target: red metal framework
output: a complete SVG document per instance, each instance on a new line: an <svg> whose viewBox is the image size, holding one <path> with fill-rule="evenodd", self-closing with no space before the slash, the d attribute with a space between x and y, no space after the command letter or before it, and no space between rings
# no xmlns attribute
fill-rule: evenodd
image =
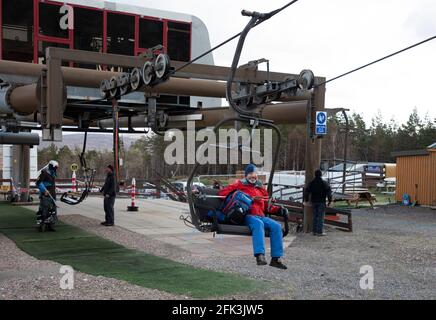
<svg viewBox="0 0 436 320"><path fill-rule="evenodd" d="M172 22L189 25L190 42L189 55L189 59L192 59L192 22L185 22L169 19L164 19L165 22L164 27L164 43L168 44L168 22ZM167 44L165 47L167 48Z"/></svg>
<svg viewBox="0 0 436 320"><path fill-rule="evenodd" d="M39 31L40 29L40 22L39 7L40 3L44 3L44 4L57 6L60 8L64 3L57 2L44 0L34 0L34 63L38 63L38 54L39 42L48 42L68 45L72 50L74 47L74 30L69 28L68 38L63 38L41 35Z"/></svg>
<svg viewBox="0 0 436 320"><path fill-rule="evenodd" d="M107 53L108 47L107 41L108 37L107 26L108 28L108 13L127 15L135 17L134 46L134 55L137 55L143 52L149 48L141 48L139 43L140 35L140 23L141 19L158 21L162 21L163 25L162 45L164 46L164 51L167 52L168 44L168 22L174 22L184 24L189 24L190 40L189 56L191 59L192 53L192 23L188 22L134 14L126 12L108 10L81 5L69 4L65 2L61 2L48 0L33 0L33 24L34 28L33 39L33 62L38 64L38 50L40 42L47 42L66 45L70 48L74 49L74 29L68 29L68 37L64 38L48 36L40 34L40 4L52 5L60 7L65 4L69 5L73 8L79 8L102 12L103 16L102 52ZM3 56L3 23L2 18L3 14L0 14L0 60ZM0 0L0 8L3 9L3 0Z"/></svg>
<svg viewBox="0 0 436 320"><path fill-rule="evenodd" d="M140 23L141 19L146 20L160 21L164 24L163 25L162 44L164 48L164 52L166 53L168 44L167 41L167 20L154 17L146 16L142 16L142 15L136 17L135 26L135 55L138 55L145 52L145 51L150 48L144 48L140 47L140 41L139 43L140 35Z"/></svg>
<svg viewBox="0 0 436 320"><path fill-rule="evenodd" d="M162 21L163 25L163 32L162 39L165 52L168 45L168 22L173 22L185 24L190 24L190 42L189 55L191 58L192 52L192 23L188 22L168 19L163 19L155 17L139 15L130 13L96 8L81 5L69 4L72 8L81 8L89 10L98 11L103 13L103 52L107 54L108 46L107 40L108 36L107 30L108 24L108 13L133 16L135 19L135 32L134 37L135 41L134 50L134 54L137 55L143 52L149 48L141 48L139 43L140 21L142 19L158 21ZM74 48L74 30L70 29L68 33L68 38L63 38L41 35L39 31L40 23L39 4L42 3L50 5L54 5L61 7L64 3L55 1L43 0L34 0L34 30L38 30L34 34L34 62L38 64L38 52L39 42L48 42L68 45L70 48ZM0 37L2 33L1 18L0 18ZM0 0L0 5L1 5L3 0Z"/></svg>
<svg viewBox="0 0 436 320"><path fill-rule="evenodd" d="M0 9L1 7L0 14L0 59L3 59L3 9L2 11L3 5L3 0L0 0Z"/></svg>

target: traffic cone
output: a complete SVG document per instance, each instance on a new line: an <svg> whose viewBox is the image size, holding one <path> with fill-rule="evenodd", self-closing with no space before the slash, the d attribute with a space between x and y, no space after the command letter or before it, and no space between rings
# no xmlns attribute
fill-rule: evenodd
<svg viewBox="0 0 436 320"><path fill-rule="evenodd" d="M138 207L135 205L136 193L136 182L135 178L132 179L131 194L131 205L127 207L127 211L131 212L136 211L138 211Z"/></svg>
<svg viewBox="0 0 436 320"><path fill-rule="evenodd" d="M77 190L76 172L74 171L73 170L72 177L72 192L76 192Z"/></svg>

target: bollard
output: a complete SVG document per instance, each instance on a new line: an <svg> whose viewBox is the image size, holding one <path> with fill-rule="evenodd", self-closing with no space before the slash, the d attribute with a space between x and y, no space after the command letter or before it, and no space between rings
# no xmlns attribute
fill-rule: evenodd
<svg viewBox="0 0 436 320"><path fill-rule="evenodd" d="M136 189L136 182L135 178L132 179L131 194L131 205L127 207L127 211L133 212L134 211L138 211L138 207L135 205Z"/></svg>
<svg viewBox="0 0 436 320"><path fill-rule="evenodd" d="M77 187L75 186L77 186L76 175L76 171L73 171L72 176L72 192L76 192L77 191Z"/></svg>

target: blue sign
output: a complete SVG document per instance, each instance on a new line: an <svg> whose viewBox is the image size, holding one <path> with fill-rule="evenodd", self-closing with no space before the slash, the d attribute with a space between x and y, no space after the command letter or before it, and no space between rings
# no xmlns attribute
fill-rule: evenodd
<svg viewBox="0 0 436 320"><path fill-rule="evenodd" d="M325 135L327 134L326 130L327 132L326 126L317 126L316 129L316 134L319 135Z"/></svg>
<svg viewBox="0 0 436 320"><path fill-rule="evenodd" d="M317 112L316 115L316 135L326 135L327 133L327 113L325 112Z"/></svg>

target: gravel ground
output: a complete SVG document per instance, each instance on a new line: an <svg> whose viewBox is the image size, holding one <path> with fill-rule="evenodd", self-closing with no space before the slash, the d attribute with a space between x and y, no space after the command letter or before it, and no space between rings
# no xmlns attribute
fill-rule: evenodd
<svg viewBox="0 0 436 320"><path fill-rule="evenodd" d="M98 276L98 277L76 272L74 276L74 290L61 290L60 285L61 276L60 271L61 265L55 262L38 260L18 249L13 242L0 233L0 300L65 300L69 299L78 300L118 300L122 299L126 300L151 299L157 300L164 299L184 299L187 297L177 296L156 290L153 290L130 284L123 281Z"/></svg>
<svg viewBox="0 0 436 320"><path fill-rule="evenodd" d="M354 233L348 233L327 227L328 237L314 237L308 234L299 234L297 238L286 250L286 255L283 260L289 266L287 271L274 269L268 266L258 267L252 257L244 256L238 258L210 256L206 259L192 256L187 252L154 239L117 227L108 229L100 227L96 221L80 216L65 216L61 217L65 222L73 224L125 246L196 266L213 270L235 272L256 279L265 281L265 291L255 296L234 296L225 298L272 299L436 299L436 211L425 208L406 208L399 206L387 206L374 209L363 209L353 210ZM374 271L374 290L364 290L360 288L360 268L365 265L370 265Z"/></svg>
<svg viewBox="0 0 436 320"><path fill-rule="evenodd" d="M286 250L286 255L283 260L288 266L288 270L283 271L266 266L258 267L252 257L244 256L238 258L220 257L213 255L207 259L193 256L188 252L149 237L138 234L119 227L107 228L100 226L98 221L81 216L60 216L61 220L128 247L195 266L220 271L236 272L251 278L265 281L265 291L254 295L239 295L221 298L268 299L436 299L436 211L424 208L406 208L398 206L388 206L375 209L353 210L354 233L348 233L327 228L328 237L314 237L308 234L299 234L297 238ZM2 281L0 272L0 297L15 299L19 298L98 299L163 299L184 298L127 284L121 281L76 273L77 290L70 292L57 289L59 280L59 264L33 259L19 250L8 240L0 236L0 244L6 243L0 249L0 270L11 270L18 273L16 278ZM374 268L374 290L362 290L359 285L361 277L360 268L366 264ZM31 269L49 270L53 268L54 272L49 271L43 280L23 278ZM8 252L17 255L17 260L3 259L9 256Z"/></svg>

